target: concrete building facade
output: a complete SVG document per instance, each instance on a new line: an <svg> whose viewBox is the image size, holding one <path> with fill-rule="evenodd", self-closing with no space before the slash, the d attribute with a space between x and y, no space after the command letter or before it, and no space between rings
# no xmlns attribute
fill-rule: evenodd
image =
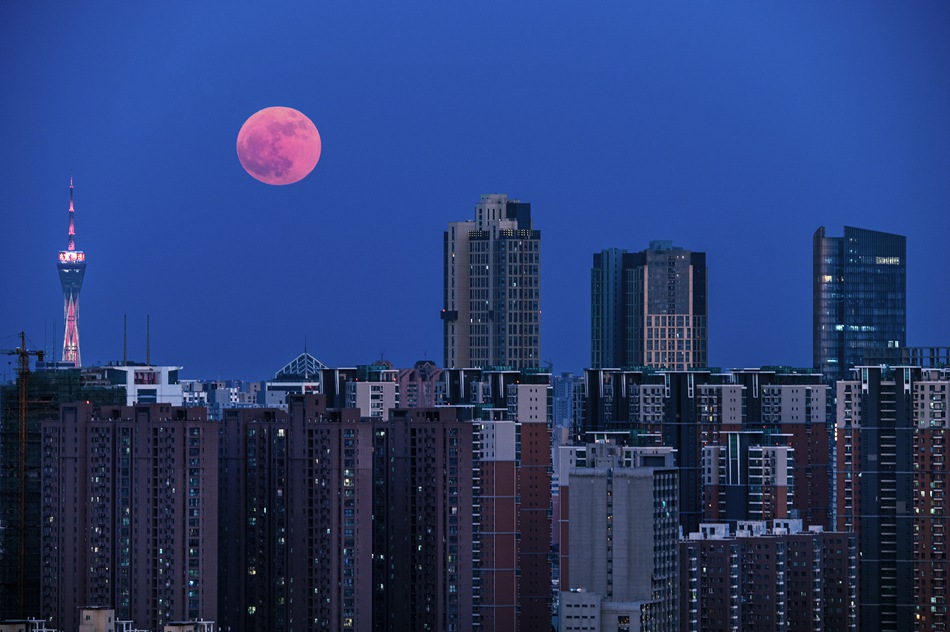
<svg viewBox="0 0 950 632"><path fill-rule="evenodd" d="M104 378L110 385L125 387L128 407L138 404L165 403L175 406L183 406L183 392L179 377L179 373L182 367L172 366L158 366L130 363L102 367Z"/></svg>
<svg viewBox="0 0 950 632"><path fill-rule="evenodd" d="M562 630L586 629L679 630L677 539L678 535L678 477L669 452L655 455L667 461L665 467L630 467L625 465L624 451L618 446L607 444L587 444L585 457L586 466L570 468L566 486L562 486L562 509L566 516L567 533L561 533L561 543L568 542L568 554L562 557L559 621ZM599 628L584 628L595 609L599 620Z"/></svg>
<svg viewBox="0 0 950 632"><path fill-rule="evenodd" d="M533 228L530 204L513 200L502 194L481 195L474 221L452 222L444 234L444 299L442 312L445 368L457 368L503 366L518 369L540 366L540 231Z"/></svg>

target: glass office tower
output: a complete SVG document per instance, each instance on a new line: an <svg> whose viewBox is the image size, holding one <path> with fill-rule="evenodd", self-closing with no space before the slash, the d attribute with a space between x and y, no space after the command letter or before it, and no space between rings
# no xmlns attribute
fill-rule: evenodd
<svg viewBox="0 0 950 632"><path fill-rule="evenodd" d="M826 237L824 227L820 227L814 235L813 322L813 357L815 366L829 382L850 377L849 369L863 362L866 354L889 348L900 348L906 346L906 240L904 236L845 226L843 237Z"/></svg>

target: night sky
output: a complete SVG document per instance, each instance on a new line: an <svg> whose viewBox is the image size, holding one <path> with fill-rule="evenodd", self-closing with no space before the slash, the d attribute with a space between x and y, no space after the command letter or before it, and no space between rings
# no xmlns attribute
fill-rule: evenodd
<svg viewBox="0 0 950 632"><path fill-rule="evenodd" d="M129 359L145 361L146 315L151 314L151 361L184 366L185 378L267 379L304 348L330 366L350 366L385 358L402 367L424 358L442 362L442 234L448 222L471 219L480 194L496 192L531 203L535 227L542 231L542 355L558 371L578 371L589 364L589 278L593 252L612 246L640 251L656 238L708 253L710 359L712 366L811 365L811 243L818 225L838 237L846 224L908 236L908 344L948 346L950 195L950 2L405 2L195 3L0 2L0 348L14 347L20 330L59 359L64 325L55 256L66 244L69 177L75 177L78 244L89 265L81 297L80 340L85 365L122 360L122 314L129 318ZM254 180L241 168L234 149L238 130L251 113L278 104L304 112L320 130L324 151L313 174L296 184L276 188ZM9 356L2 360L2 378L13 378Z"/></svg>

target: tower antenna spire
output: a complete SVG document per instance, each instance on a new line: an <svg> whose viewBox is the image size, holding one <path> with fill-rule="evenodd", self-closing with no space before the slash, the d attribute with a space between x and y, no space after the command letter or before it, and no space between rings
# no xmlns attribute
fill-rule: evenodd
<svg viewBox="0 0 950 632"><path fill-rule="evenodd" d="M75 251L75 220L74 197L74 188L73 179L71 175L69 190L70 195L69 206L69 217L68 240L67 251Z"/></svg>
<svg viewBox="0 0 950 632"><path fill-rule="evenodd" d="M86 265L84 252L75 248L75 222L74 189L73 178L70 176L68 217L69 221L67 248L59 252L57 266L64 297L64 314L65 326L62 357L62 362L67 362L77 367L81 366L81 360L78 329L79 307L79 296L84 276Z"/></svg>

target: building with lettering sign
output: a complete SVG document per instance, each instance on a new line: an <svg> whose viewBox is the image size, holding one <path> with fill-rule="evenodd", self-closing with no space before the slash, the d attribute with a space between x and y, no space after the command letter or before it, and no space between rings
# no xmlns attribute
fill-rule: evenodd
<svg viewBox="0 0 950 632"><path fill-rule="evenodd" d="M863 361L867 350L896 349L906 346L906 237L899 235L845 226L842 237L827 237L823 226L814 234L813 269L813 354L815 368L821 371L829 382L847 378L850 369Z"/></svg>

